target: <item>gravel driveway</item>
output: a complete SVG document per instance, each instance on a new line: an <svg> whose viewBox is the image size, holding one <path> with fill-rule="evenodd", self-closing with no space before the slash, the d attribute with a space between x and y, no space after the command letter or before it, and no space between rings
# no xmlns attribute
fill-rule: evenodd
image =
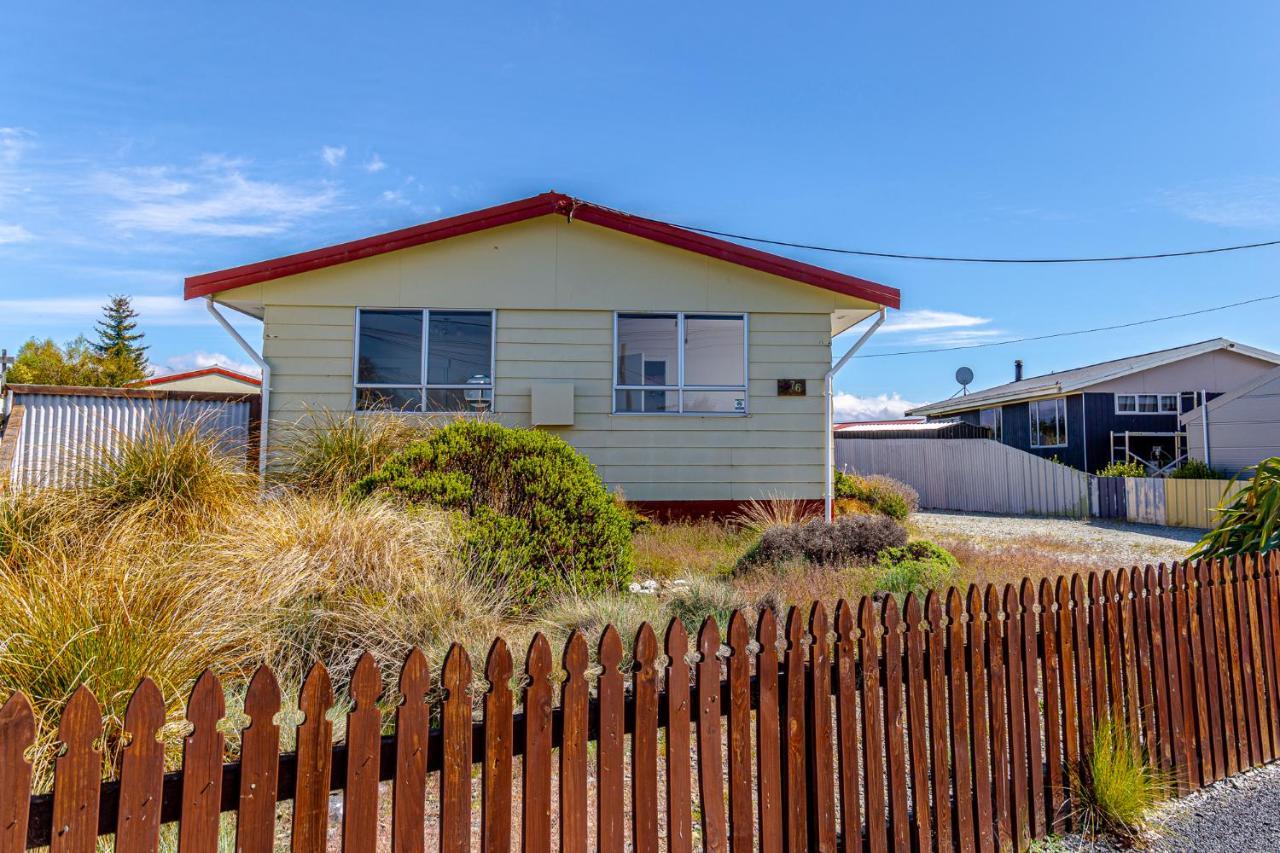
<svg viewBox="0 0 1280 853"><path fill-rule="evenodd" d="M921 511L912 516L912 521L925 536L974 540L993 547L1028 547L1050 551L1065 559L1088 563L1102 562L1125 565L1165 562L1183 559L1189 549L1203 534L1203 530L1118 522L1099 519L1083 520L938 511Z"/></svg>

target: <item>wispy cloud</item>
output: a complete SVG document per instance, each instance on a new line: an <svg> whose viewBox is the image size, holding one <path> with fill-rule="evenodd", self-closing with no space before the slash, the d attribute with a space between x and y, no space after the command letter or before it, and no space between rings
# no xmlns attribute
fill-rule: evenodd
<svg viewBox="0 0 1280 853"><path fill-rule="evenodd" d="M27 327L43 324L60 323L64 325L75 323L83 325L86 331L101 315L107 296L68 296L36 299L0 299L0 325ZM187 302L177 296L138 296L132 298L132 304L139 314L139 324L144 330L148 326L203 325L209 321L198 300Z"/></svg>
<svg viewBox="0 0 1280 853"><path fill-rule="evenodd" d="M834 395L833 402L835 420L839 422L894 419L902 418L906 410L923 404L906 400L896 392L871 396L861 396L848 393L838 393Z"/></svg>
<svg viewBox="0 0 1280 853"><path fill-rule="evenodd" d="M387 164L383 161L377 153L374 153L370 159L362 166L367 172L374 173L380 172L385 169Z"/></svg>
<svg viewBox="0 0 1280 853"><path fill-rule="evenodd" d="M20 243L29 241L34 239L34 235L23 226L16 224L8 224L0 223L0 245Z"/></svg>
<svg viewBox="0 0 1280 853"><path fill-rule="evenodd" d="M1169 192L1164 195L1164 203L1175 212L1189 219L1229 227L1269 227L1280 225L1280 177L1258 177L1211 186L1205 186Z"/></svg>
<svg viewBox="0 0 1280 853"><path fill-rule="evenodd" d="M15 164L20 160L27 150L33 146L35 134L31 131L16 127L0 127L0 164Z"/></svg>
<svg viewBox="0 0 1280 853"><path fill-rule="evenodd" d="M894 344L905 343L914 346L950 346L976 342L1003 335L1005 331L990 326L990 318L956 312L925 309L899 312L884 324L879 335L895 334L908 336L904 342L900 337Z"/></svg>
<svg viewBox="0 0 1280 853"><path fill-rule="evenodd" d="M164 375L185 372L210 367L219 366L253 376L260 376L260 370L256 364L235 359L221 352L211 352L196 350L167 358L160 364L152 364L153 375Z"/></svg>
<svg viewBox="0 0 1280 853"><path fill-rule="evenodd" d="M321 148L321 158L331 167L336 167L342 163L346 156L348 149L344 146L330 146L326 145Z"/></svg>
<svg viewBox="0 0 1280 853"><path fill-rule="evenodd" d="M991 321L987 318L954 312L921 309L895 313L882 327L879 334L884 334L982 326Z"/></svg>
<svg viewBox="0 0 1280 853"><path fill-rule="evenodd" d="M208 156L192 169L169 166L132 168L99 174L94 182L98 190L116 204L104 214L106 220L122 231L194 236L250 237L279 233L304 218L331 210L338 191L329 185L311 188L249 178L243 173L244 161Z"/></svg>

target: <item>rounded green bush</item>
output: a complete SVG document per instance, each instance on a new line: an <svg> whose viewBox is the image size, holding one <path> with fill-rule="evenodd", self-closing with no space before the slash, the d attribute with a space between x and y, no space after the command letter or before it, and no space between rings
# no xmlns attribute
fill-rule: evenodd
<svg viewBox="0 0 1280 853"><path fill-rule="evenodd" d="M354 500L382 494L410 505L431 504L460 513L460 531L471 560L521 609L536 607L555 592L569 591L589 595L619 588L632 579L631 516L608 491L590 462L559 437L537 430L508 428L494 422L462 420L442 428L390 458L379 470L355 483L348 494Z"/></svg>
<svg viewBox="0 0 1280 853"><path fill-rule="evenodd" d="M930 590L942 590L956 585L958 562L952 554L934 543L926 540L916 540L901 546L883 549L877 556L871 579L875 590L887 592L902 596L912 592L920 596Z"/></svg>
<svg viewBox="0 0 1280 853"><path fill-rule="evenodd" d="M834 472L834 497L858 500L870 506L874 511L899 521L905 520L919 508L918 492L906 484L887 476L881 475L864 476L844 473L838 470Z"/></svg>

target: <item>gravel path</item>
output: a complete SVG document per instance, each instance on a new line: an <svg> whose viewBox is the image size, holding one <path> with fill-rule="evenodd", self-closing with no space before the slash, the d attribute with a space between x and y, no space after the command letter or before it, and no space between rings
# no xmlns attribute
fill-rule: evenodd
<svg viewBox="0 0 1280 853"><path fill-rule="evenodd" d="M1103 561L1120 565L1153 563L1183 559L1190 546L1203 535L1203 530L1117 522L1098 519L1085 520L936 511L922 511L912 516L912 521L926 536L968 539L995 547L1027 547L1051 551L1065 559L1078 559L1081 563Z"/></svg>
<svg viewBox="0 0 1280 853"><path fill-rule="evenodd" d="M1280 850L1280 764L1273 764L1222 781L1161 808L1154 822L1161 828L1146 849L1166 853L1257 853ZM1044 840L1031 849L1045 853L1073 851L1111 851L1120 849L1104 842L1090 842L1077 835Z"/></svg>

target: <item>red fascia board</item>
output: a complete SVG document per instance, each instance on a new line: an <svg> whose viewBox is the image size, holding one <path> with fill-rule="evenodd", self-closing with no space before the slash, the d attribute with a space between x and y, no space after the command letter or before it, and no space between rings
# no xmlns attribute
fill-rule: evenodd
<svg viewBox="0 0 1280 853"><path fill-rule="evenodd" d="M513 202L359 240L233 268L186 278L184 292L187 299L210 295L221 291L280 278L556 213L732 263L894 308L900 307L900 294L897 289L663 223L615 211L575 199L565 194L550 192Z"/></svg>
<svg viewBox="0 0 1280 853"><path fill-rule="evenodd" d="M261 386L261 380L255 377L220 367L216 366L179 373L150 377L134 384L141 386L147 386L209 375L217 375L255 385Z"/></svg>

